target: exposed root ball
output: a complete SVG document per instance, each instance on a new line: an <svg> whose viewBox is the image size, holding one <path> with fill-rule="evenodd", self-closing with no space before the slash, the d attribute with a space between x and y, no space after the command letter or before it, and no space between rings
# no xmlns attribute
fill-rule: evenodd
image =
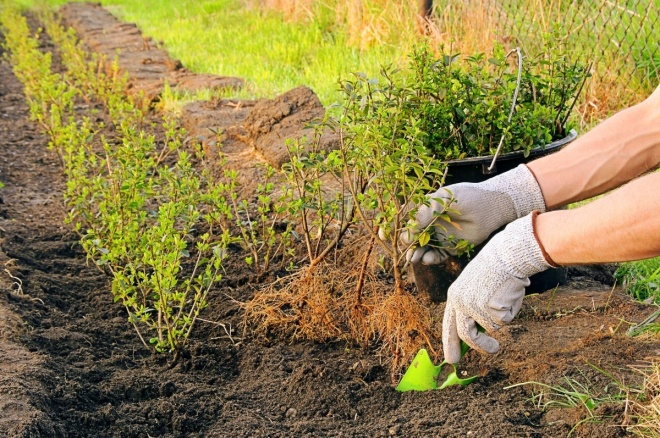
<svg viewBox="0 0 660 438"><path fill-rule="evenodd" d="M335 291L335 284L336 276L329 275L322 269L317 269L312 276L306 269L270 285L264 290L257 293L253 299L245 304L245 312L246 324L251 323L254 327L255 332L258 336L281 335L295 339L308 339L318 341L324 341L343 338L343 332L340 327L341 311Z"/></svg>
<svg viewBox="0 0 660 438"><path fill-rule="evenodd" d="M434 348L436 337L432 329L432 319L429 309L418 301L416 297L404 291L398 291L389 295L376 304L370 317L370 323L377 338L382 342L381 351L391 358L392 377L404 367L420 348L428 348L432 355L436 355Z"/></svg>
<svg viewBox="0 0 660 438"><path fill-rule="evenodd" d="M393 286L371 274L364 276L361 283L359 272L347 272L336 265L322 265L311 271L305 269L270 285L265 289L256 293L253 299L245 304L245 324L259 337L281 336L292 339L306 339L320 342L342 340L365 347L374 346L378 349L385 362L389 363L393 381L418 350L424 346L434 355L437 339L429 309L414 296L403 290L395 291Z"/></svg>

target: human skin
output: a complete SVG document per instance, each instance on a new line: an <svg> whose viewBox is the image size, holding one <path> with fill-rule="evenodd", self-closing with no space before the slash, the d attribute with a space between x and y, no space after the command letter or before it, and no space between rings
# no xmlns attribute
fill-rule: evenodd
<svg viewBox="0 0 660 438"><path fill-rule="evenodd" d="M539 242L553 262L558 265L593 264L645 259L660 255L660 173L656 172L637 179L607 195L577 209L554 211L539 215L536 220L536 235Z"/></svg>
<svg viewBox="0 0 660 438"><path fill-rule="evenodd" d="M643 102L624 110L605 120L593 129L577 139L559 152L531 162L527 165L536 178L543 194L548 211L575 201L584 200L611 190L660 165L660 86Z"/></svg>
<svg viewBox="0 0 660 438"><path fill-rule="evenodd" d="M652 95L641 103L620 112L605 121L560 152L535 161L527 165L538 181L548 210L573 202L589 198L616 188L629 181L626 185L580 208L547 212L538 216L535 225L537 239L555 265L565 265L604 263L644 259L660 255L660 173L656 172L637 177L660 166L660 86Z"/></svg>

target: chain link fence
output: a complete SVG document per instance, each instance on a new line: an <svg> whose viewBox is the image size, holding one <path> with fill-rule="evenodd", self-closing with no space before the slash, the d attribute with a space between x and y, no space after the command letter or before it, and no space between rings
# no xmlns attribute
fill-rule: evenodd
<svg viewBox="0 0 660 438"><path fill-rule="evenodd" d="M487 52L496 40L508 49L520 47L527 56L549 54L553 57L560 53L571 60L591 66L591 76L580 98L576 109L581 127L589 127L616 111L642 100L660 84L660 0L434 0L432 10L428 10L428 0L417 0L417 14L425 16L430 24L427 33L456 52Z"/></svg>
<svg viewBox="0 0 660 438"><path fill-rule="evenodd" d="M584 1L576 0L490 0L484 2L494 20L496 31L500 38L511 39L513 43L530 52L541 50L542 36L552 32L555 38L560 38L574 57L586 63L593 63L592 74L607 83L617 83L618 87L628 88L639 93L645 93L655 88L660 80L660 8L657 0L588 0Z"/></svg>

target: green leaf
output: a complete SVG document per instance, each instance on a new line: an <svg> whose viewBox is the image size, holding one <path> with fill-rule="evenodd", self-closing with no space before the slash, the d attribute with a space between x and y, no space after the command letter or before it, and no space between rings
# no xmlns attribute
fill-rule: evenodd
<svg viewBox="0 0 660 438"><path fill-rule="evenodd" d="M430 233L426 232L425 232L421 234L420 234L419 238L419 242L418 240L420 246L426 246L430 241L431 236Z"/></svg>

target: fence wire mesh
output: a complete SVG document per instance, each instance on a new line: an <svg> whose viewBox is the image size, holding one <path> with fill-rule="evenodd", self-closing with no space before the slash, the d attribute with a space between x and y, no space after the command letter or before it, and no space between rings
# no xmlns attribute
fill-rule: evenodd
<svg viewBox="0 0 660 438"><path fill-rule="evenodd" d="M510 39L528 51L543 50L538 44L542 41L540 36L554 31L557 38L561 38L571 50L571 54L585 62L592 62L594 76L608 76L610 81L618 81L620 86L648 90L657 87L660 76L660 8L657 0L630 0L626 1L604 0L580 1L576 0L498 1L491 0L484 3L495 18L495 27L500 37Z"/></svg>
<svg viewBox="0 0 660 438"><path fill-rule="evenodd" d="M455 52L487 52L496 40L507 48L520 47L526 55L534 57L547 54L551 58L560 53L577 62L591 66L592 77L588 81L576 108L581 127L588 127L618 110L640 101L660 84L660 0L434 0L431 32L436 39Z"/></svg>
<svg viewBox="0 0 660 438"><path fill-rule="evenodd" d="M517 2L489 2L488 4L497 18L498 30L514 37L523 46L528 45L530 49L539 49L533 47L538 35L553 30L572 48L573 53L586 61L594 63L594 73L600 75L609 74L613 80L622 81L624 86L647 87L657 84L660 73L660 54L658 35L660 31L658 5L656 0L637 0L622 2L606 0L594 1L539 1L539 8L521 8Z"/></svg>

